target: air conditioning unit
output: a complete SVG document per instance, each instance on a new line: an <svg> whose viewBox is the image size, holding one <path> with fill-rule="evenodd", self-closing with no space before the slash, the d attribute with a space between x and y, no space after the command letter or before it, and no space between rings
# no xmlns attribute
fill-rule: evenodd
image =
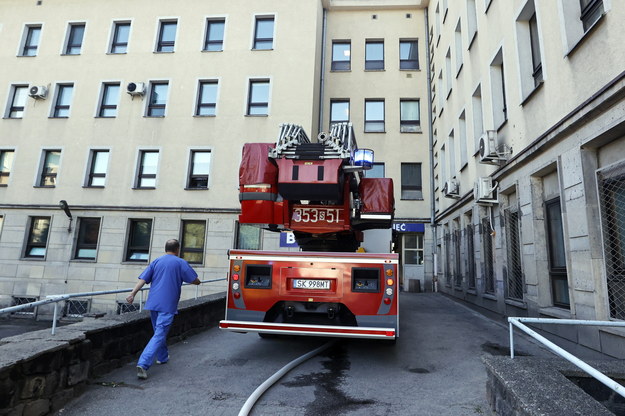
<svg viewBox="0 0 625 416"><path fill-rule="evenodd" d="M475 183L474 192L474 197L475 201L479 204L483 204L490 205L498 203L498 198L496 190L498 186L497 182L494 182L491 177L479 177Z"/></svg>
<svg viewBox="0 0 625 416"><path fill-rule="evenodd" d="M128 94L133 95L144 95L145 93L145 83L139 82L138 83L130 82L127 86L126 90Z"/></svg>
<svg viewBox="0 0 625 416"><path fill-rule="evenodd" d="M29 87L29 96L38 99L45 99L47 95L48 90L46 86L39 86L33 85Z"/></svg>
<svg viewBox="0 0 625 416"><path fill-rule="evenodd" d="M497 132L494 130L488 130L482 134L480 138L479 145L480 163L496 163L499 159L497 151Z"/></svg>
<svg viewBox="0 0 625 416"><path fill-rule="evenodd" d="M458 182L454 179L453 179L446 181L444 186L443 189L443 193L445 197L450 198L459 198L459 186Z"/></svg>

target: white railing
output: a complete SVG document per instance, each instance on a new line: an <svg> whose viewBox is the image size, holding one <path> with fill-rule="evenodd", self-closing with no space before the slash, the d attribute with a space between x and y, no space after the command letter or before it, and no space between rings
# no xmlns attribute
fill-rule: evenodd
<svg viewBox="0 0 625 416"><path fill-rule="evenodd" d="M52 325L52 335L55 335L58 317L58 307L60 302L79 297L90 297L104 295L124 293L132 292L132 288L127 289L123 289L104 291L100 291L77 293L54 295L49 295L43 300L22 304L0 309L0 315L7 313L11 313L47 304L54 303L54 309ZM150 289L149 287L142 287L139 292L139 311L142 311L143 301L143 292ZM201 283L209 283L221 281L225 281L226 277L217 279L207 280L201 281ZM199 285L196 285L195 294L195 299L197 299L199 295ZM190 284L184 283L183 286L190 286Z"/></svg>
<svg viewBox="0 0 625 416"><path fill-rule="evenodd" d="M625 322L584 320L564 319L535 318L515 317L508 317L510 337L510 356L514 359L514 342L513 335L515 326L519 329L538 341L556 354L572 363L621 396L625 397L625 387L608 377L604 374L577 357L563 349L539 334L523 323L546 324L579 325L586 326L598 326L625 327Z"/></svg>

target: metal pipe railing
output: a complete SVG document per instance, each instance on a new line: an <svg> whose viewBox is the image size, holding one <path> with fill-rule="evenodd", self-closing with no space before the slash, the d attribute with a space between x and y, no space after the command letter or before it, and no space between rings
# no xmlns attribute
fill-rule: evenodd
<svg viewBox="0 0 625 416"><path fill-rule="evenodd" d="M625 327L625 322L602 321L562 319L536 318L508 317L510 336L510 355L513 360L514 356L514 338L513 340L514 327L516 327L525 333L538 341L554 353L570 362L621 396L625 398L625 387L608 377L604 374L577 357L558 346L524 324L524 323L547 324L579 325L586 326L600 326Z"/></svg>
<svg viewBox="0 0 625 416"><path fill-rule="evenodd" d="M26 309L32 308L38 306L54 303L54 308L52 326L52 335L55 335L58 316L58 303L72 298L83 297L89 297L113 294L126 293L132 292L132 288L128 289L122 289L103 291L86 292L46 296L46 299L0 309L0 315L7 313L11 313ZM142 311L144 300L143 291L149 290L151 287L142 287L139 292L140 296L139 303L139 311ZM227 278L221 278L215 279L201 281L201 283L209 283L221 281L225 281ZM195 299L199 298L199 285L197 285L195 292ZM192 284L183 283L183 286L189 286Z"/></svg>

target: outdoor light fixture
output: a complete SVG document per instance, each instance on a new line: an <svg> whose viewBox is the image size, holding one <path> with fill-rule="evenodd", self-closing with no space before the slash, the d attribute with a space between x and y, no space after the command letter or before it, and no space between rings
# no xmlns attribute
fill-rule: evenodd
<svg viewBox="0 0 625 416"><path fill-rule="evenodd" d="M67 202L65 201L67 200L61 200L59 203L60 208L63 210L69 219L69 223L68 232L72 233L71 232L71 227L73 218L71 213Z"/></svg>

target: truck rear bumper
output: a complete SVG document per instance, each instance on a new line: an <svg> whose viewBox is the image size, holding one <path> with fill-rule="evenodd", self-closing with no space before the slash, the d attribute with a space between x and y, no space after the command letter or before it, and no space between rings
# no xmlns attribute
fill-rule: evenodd
<svg viewBox="0 0 625 416"><path fill-rule="evenodd" d="M344 326L313 325L303 324L292 324L261 322L251 322L222 320L219 324L220 329L237 332L256 332L270 334L313 336L318 336L377 339L395 339L396 335L395 328L362 327Z"/></svg>

